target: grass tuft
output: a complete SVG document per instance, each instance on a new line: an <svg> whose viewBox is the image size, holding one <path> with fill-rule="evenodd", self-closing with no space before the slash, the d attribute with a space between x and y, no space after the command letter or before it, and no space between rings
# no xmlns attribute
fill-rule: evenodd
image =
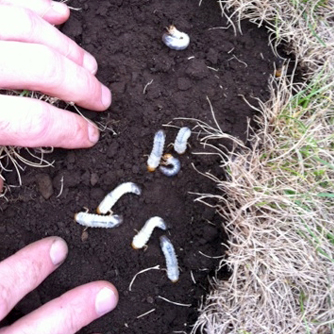
<svg viewBox="0 0 334 334"><path fill-rule="evenodd" d="M334 105L333 101L334 83L334 38L332 1L317 1L283 0L265 1L227 0L219 2L224 14L230 13L230 22L235 21L238 27L241 20L248 19L260 26L265 25L269 28L271 41L274 51L281 42L285 42L304 70L305 84L293 84L293 77L284 73L278 78L271 78L269 85L271 96L267 102L259 101L257 122L259 130L255 131L249 130L250 148L237 144L232 152L224 153L220 146L215 146L222 159L222 166L226 174L224 180L206 172L221 191L221 196L205 194L199 195L199 200L212 206L211 196L217 199L216 208L226 222L224 226L229 236L227 260L221 260L221 266L228 266L233 275L227 281L213 280L212 290L200 308L200 315L191 333L273 333L277 334L298 333L334 333L334 209ZM210 129L211 135L202 137L203 146L207 145L208 138L226 138L226 134L218 127Z"/></svg>

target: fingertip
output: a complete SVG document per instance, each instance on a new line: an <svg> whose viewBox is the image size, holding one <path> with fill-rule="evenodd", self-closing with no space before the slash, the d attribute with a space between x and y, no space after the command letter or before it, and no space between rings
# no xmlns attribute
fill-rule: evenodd
<svg viewBox="0 0 334 334"><path fill-rule="evenodd" d="M53 25L58 25L62 24L66 21L67 21L70 15L70 11L68 6L64 3L56 1L51 1L51 5L49 2L43 4L42 8L36 8L35 11L33 7L32 10L37 12L42 18L48 22ZM46 5L47 7L44 6Z"/></svg>
<svg viewBox="0 0 334 334"><path fill-rule="evenodd" d="M101 95L102 95L101 98L102 103L106 110L109 106L110 106L112 101L112 97L111 92L109 88L103 85L102 84Z"/></svg>
<svg viewBox="0 0 334 334"><path fill-rule="evenodd" d="M90 142L94 145L98 142L100 135L100 134L99 130L95 124L88 123L88 137Z"/></svg>
<svg viewBox="0 0 334 334"><path fill-rule="evenodd" d="M100 317L113 310L117 306L119 297L117 289L110 283L108 282L104 282L104 285L98 292L95 299L95 308L96 314Z"/></svg>
<svg viewBox="0 0 334 334"><path fill-rule="evenodd" d="M66 243L62 238L58 237L54 237L54 240L50 248L50 257L52 262L55 266L59 266L62 262L63 263L67 256L68 252L68 247Z"/></svg>
<svg viewBox="0 0 334 334"><path fill-rule="evenodd" d="M68 19L70 15L70 11L67 5L64 3L56 1L52 1L52 5L51 3L52 9L59 17L63 22L67 20Z"/></svg>
<svg viewBox="0 0 334 334"><path fill-rule="evenodd" d="M98 67L98 65L96 59L89 53L85 51L83 57L83 67L87 69L88 71L94 75L96 74Z"/></svg>

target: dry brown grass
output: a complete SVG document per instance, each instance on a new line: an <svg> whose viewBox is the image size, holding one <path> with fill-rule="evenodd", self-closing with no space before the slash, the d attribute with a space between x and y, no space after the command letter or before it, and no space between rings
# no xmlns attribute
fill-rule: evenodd
<svg viewBox="0 0 334 334"><path fill-rule="evenodd" d="M287 50L297 57L300 66L304 69L304 73L307 78L314 76L321 68L328 72L332 72L334 55L332 51L334 47L333 30L334 4L334 0L257 0L253 1L245 0L218 0L223 14L228 17L235 31L238 29L241 31L240 22L245 19L249 20L258 26L266 26L269 32L269 38L274 51L276 54L276 47L283 42L287 45Z"/></svg>
<svg viewBox="0 0 334 334"><path fill-rule="evenodd" d="M248 149L241 145L229 154L224 154L218 146L217 153L221 155L222 165L227 175L227 180L222 180L206 172L207 177L213 179L223 194L217 198L217 211L227 220L224 225L229 236L227 260L221 261L221 266L228 266L233 273L228 281L212 280L212 290L201 307L199 318L192 332L200 331L207 334L240 333L285 333L334 333L334 257L334 134L334 111L333 94L334 90L333 49L332 5L331 1L220 1L222 9L230 8L237 22L247 17L258 25L269 24L274 50L277 42L285 41L305 69L305 77L309 79L308 84L296 86L284 72L280 79L271 78L270 85L271 97L269 101L260 103L258 123L261 129L250 137L252 148ZM203 145L207 145L211 140L226 136L218 127L202 138ZM212 204L212 195L199 195L198 200Z"/></svg>

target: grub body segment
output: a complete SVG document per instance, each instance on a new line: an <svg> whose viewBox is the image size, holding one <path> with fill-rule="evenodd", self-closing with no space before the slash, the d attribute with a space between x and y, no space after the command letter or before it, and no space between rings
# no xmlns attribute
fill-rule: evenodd
<svg viewBox="0 0 334 334"><path fill-rule="evenodd" d="M100 214L105 214L109 212L117 201L125 194L128 193L132 193L137 195L141 195L141 190L139 186L132 182L125 182L116 187L115 189L106 195L99 205L96 211Z"/></svg>
<svg viewBox="0 0 334 334"><path fill-rule="evenodd" d="M162 130L160 130L155 133L152 151L151 152L148 158L147 162L148 170L151 172L155 171L155 169L159 166L163 152L165 141L165 132Z"/></svg>
<svg viewBox="0 0 334 334"><path fill-rule="evenodd" d="M103 216L86 212L80 212L75 214L75 221L79 224L86 227L97 228L113 228L119 225L123 222L123 220L122 216L116 215L111 215Z"/></svg>
<svg viewBox="0 0 334 334"><path fill-rule="evenodd" d="M188 140L191 135L191 130L187 127L182 127L179 131L176 137L174 144L174 149L178 154L182 154L186 151L188 143Z"/></svg>
<svg viewBox="0 0 334 334"><path fill-rule="evenodd" d="M179 278L179 272L178 263L174 247L169 239L169 238L164 235L160 237L160 245L163 253L165 257L166 263L167 273L167 277L173 282L177 282Z"/></svg>
<svg viewBox="0 0 334 334"><path fill-rule="evenodd" d="M145 247L150 237L156 227L166 231L167 227L163 219L157 216L154 216L147 220L142 228L138 233L138 234L134 236L132 243L132 247L135 249L139 249Z"/></svg>

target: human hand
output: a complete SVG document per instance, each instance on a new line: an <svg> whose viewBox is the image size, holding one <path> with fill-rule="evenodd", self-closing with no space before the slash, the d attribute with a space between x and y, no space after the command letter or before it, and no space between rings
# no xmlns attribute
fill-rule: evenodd
<svg viewBox="0 0 334 334"><path fill-rule="evenodd" d="M96 281L78 287L65 293L61 296L47 303L31 313L21 318L11 325L6 327L0 328L0 334L15 334L19 333L32 334L70 334L76 332L94 320L111 311L116 307L118 300L118 295L117 291L113 285L104 281ZM0 320L4 318L20 299L35 288L65 260L68 251L66 243L60 237L48 237L27 246L0 263Z"/></svg>
<svg viewBox="0 0 334 334"><path fill-rule="evenodd" d="M99 111L107 109L111 102L111 94L108 88L103 85L96 79L97 63L93 56L84 50L54 27L52 24L59 24L67 20L69 16L69 9L65 4L48 0L0 0L0 77L1 89L25 89L35 91L39 91L51 96L55 96L65 101L70 101L89 109ZM97 127L75 113L64 111L40 100L24 97L0 95L0 145L8 145L28 147L37 147L48 146L68 148L90 147L99 140L99 132Z"/></svg>

